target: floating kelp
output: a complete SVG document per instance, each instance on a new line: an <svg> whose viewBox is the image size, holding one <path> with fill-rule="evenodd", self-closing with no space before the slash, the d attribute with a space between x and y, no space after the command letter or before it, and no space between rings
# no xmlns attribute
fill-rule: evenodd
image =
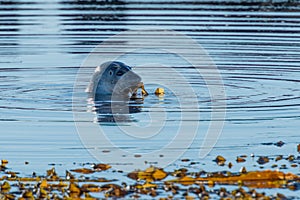
<svg viewBox="0 0 300 200"><path fill-rule="evenodd" d="M93 169L96 171L103 171L107 170L111 168L111 166L107 164L99 163L100 164L95 164L93 165Z"/></svg>
<svg viewBox="0 0 300 200"><path fill-rule="evenodd" d="M214 198L233 199L289 199L280 193L272 196L268 196L261 192L256 191L256 189L279 189L298 190L300 183L300 177L292 173L280 171L282 169L288 169L289 166L294 168L299 167L299 156L292 155L258 156L251 155L252 162L260 164L255 166L261 168L269 165L278 170L254 170L248 171L245 166L241 166L240 172L224 171L207 172L203 170L196 171L197 164L189 168L189 163L200 163L200 161L192 161L189 158L181 159L181 163L188 165L187 167L176 168L170 171L162 168L151 166L143 170L135 170L129 173L125 173L121 171L112 170L109 164L101 163L95 164L91 163L79 164L85 167L66 170L65 175L59 175L54 167L46 170L45 175L37 175L34 171L32 176L21 176L19 172L15 172L11 168L7 167L9 162L6 160L1 160L0 185L0 199L52 199L56 200L67 199L85 199L90 200L106 198L136 198L140 199L147 198L155 198L160 197L161 200L180 199L193 199L197 198L204 199ZM247 155L241 155L236 157L226 163L227 159L219 154L213 161L220 165L217 167L229 169L233 166L234 159L236 161L235 165L241 165L247 161ZM118 180L114 179L107 179L101 176L116 172L121 173L125 178L122 183ZM227 185L238 187L236 189L228 190Z"/></svg>
<svg viewBox="0 0 300 200"><path fill-rule="evenodd" d="M277 171L266 170L264 171L253 171L244 173L236 174L225 175L220 173L210 176L206 177L199 177L195 178L186 176L181 178L167 181L167 182L172 183L178 183L184 185L191 185L197 183L205 184L209 184L213 182L214 184L235 185L240 185L247 186L253 188L280 188L286 186L288 182L299 181L300 177L291 173L285 173Z"/></svg>
<svg viewBox="0 0 300 200"><path fill-rule="evenodd" d="M236 162L238 163L245 162L247 160L245 158L241 157L237 157Z"/></svg>
<svg viewBox="0 0 300 200"><path fill-rule="evenodd" d="M127 175L130 178L136 180L145 180L150 182L152 181L161 180L165 178L168 174L162 169L154 167L150 167L143 171L137 170L132 172Z"/></svg>
<svg viewBox="0 0 300 200"><path fill-rule="evenodd" d="M86 168L79 168L77 169L71 169L70 171L78 173L86 174L90 174L96 172L94 170Z"/></svg>
<svg viewBox="0 0 300 200"><path fill-rule="evenodd" d="M214 161L219 165L222 166L226 165L225 164L226 160L223 156L219 155L218 155Z"/></svg>
<svg viewBox="0 0 300 200"><path fill-rule="evenodd" d="M269 158L266 156L260 156L258 160L257 161L258 164L263 165L269 162Z"/></svg>

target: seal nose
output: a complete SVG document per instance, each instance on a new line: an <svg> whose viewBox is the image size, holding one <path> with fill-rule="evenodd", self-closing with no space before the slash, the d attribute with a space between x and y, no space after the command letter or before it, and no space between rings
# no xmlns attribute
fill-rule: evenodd
<svg viewBox="0 0 300 200"><path fill-rule="evenodd" d="M139 83L140 81L141 83L141 77L132 71L128 71L124 76L126 76L126 79L128 79L130 83L134 84L134 85Z"/></svg>
<svg viewBox="0 0 300 200"><path fill-rule="evenodd" d="M130 91L130 89L134 89L134 88L138 87L138 86L141 81L141 77L132 71L129 71L127 72L121 76L121 77L118 81L114 90L116 92L122 93L126 93Z"/></svg>

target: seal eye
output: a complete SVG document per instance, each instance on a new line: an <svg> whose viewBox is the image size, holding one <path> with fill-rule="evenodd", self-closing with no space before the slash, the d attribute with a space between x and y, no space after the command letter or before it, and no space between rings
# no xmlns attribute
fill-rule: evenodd
<svg viewBox="0 0 300 200"><path fill-rule="evenodd" d="M111 76L113 75L113 71L111 69L109 72L110 77Z"/></svg>

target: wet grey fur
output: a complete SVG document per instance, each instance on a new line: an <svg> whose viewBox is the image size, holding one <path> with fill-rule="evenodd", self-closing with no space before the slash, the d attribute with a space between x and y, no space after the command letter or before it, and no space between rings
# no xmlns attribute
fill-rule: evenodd
<svg viewBox="0 0 300 200"><path fill-rule="evenodd" d="M115 61L109 61L111 62L106 62L97 67L94 73L87 91L92 98L93 96L95 100L100 98L104 96L113 96L111 95L122 97L129 97L130 93L136 88L141 81L141 77L132 71L131 67L121 62Z"/></svg>

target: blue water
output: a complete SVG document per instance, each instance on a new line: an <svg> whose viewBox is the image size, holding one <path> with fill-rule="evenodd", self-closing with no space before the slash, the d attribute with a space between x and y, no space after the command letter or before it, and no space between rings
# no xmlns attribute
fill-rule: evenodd
<svg viewBox="0 0 300 200"><path fill-rule="evenodd" d="M73 163L100 162L87 149L80 139L74 120L72 105L73 89L78 73L90 52L103 41L126 30L141 28L153 29L157 28L177 31L193 39L205 49L220 73L226 93L226 115L222 132L211 152L203 158L198 157L207 131L211 122L212 104L206 81L186 62L173 55L164 53L136 52L121 59L142 76L150 96L145 99L140 112L126 115L133 122L138 122L142 127L148 125L152 119L149 113L154 114L154 127L165 119L166 124L159 134L143 139L143 132L133 137L117 131L119 127L109 124L103 125L109 139L116 146L132 155L158 151L171 141L180 125L183 111L180 102L191 107L184 108L191 114L185 119L187 132L199 123L199 130L190 148L178 143L177 148L166 149L165 154L173 156L174 160L182 158L189 158L200 162L199 168L210 171L223 169L210 161L220 154L233 162L238 155L245 154L266 155L270 156L297 154L296 147L300 140L299 132L300 112L300 49L299 2L290 3L279 1L259 3L252 1L245 3L238 1L202 1L198 3L191 1L141 1L128 0L111 3L105 0L101 3L70 1L10 1L0 2L0 158L9 160L12 168L30 175L33 170L43 174L49 163L55 163L60 171L74 167ZM191 85L197 97L197 108L190 102L194 96L181 84L182 79L171 75L161 67L146 66L147 63L156 63L175 68ZM161 99L152 94L162 79L181 93L176 95L166 87L166 95ZM259 169L255 160L249 160L246 164L235 164L232 170L237 171L244 165L250 169ZM93 119L98 115L92 112L87 114L91 119L83 122L89 126L99 126ZM88 103L81 102L74 107L81 113L87 113ZM285 141L285 146L280 148L273 145L263 145L262 143L274 142ZM110 149L108 156L114 156L114 148L97 146L99 151ZM174 161L169 167L185 166L180 161ZM289 168L284 170L299 174L299 168ZM96 66L89 66L87 72L92 73ZM129 163L134 157L127 157ZM26 160L30 165L23 165ZM110 50L104 48L102 53ZM125 126L133 126L130 122ZM266 169L272 165L267 163ZM193 118L199 114L200 118Z"/></svg>

